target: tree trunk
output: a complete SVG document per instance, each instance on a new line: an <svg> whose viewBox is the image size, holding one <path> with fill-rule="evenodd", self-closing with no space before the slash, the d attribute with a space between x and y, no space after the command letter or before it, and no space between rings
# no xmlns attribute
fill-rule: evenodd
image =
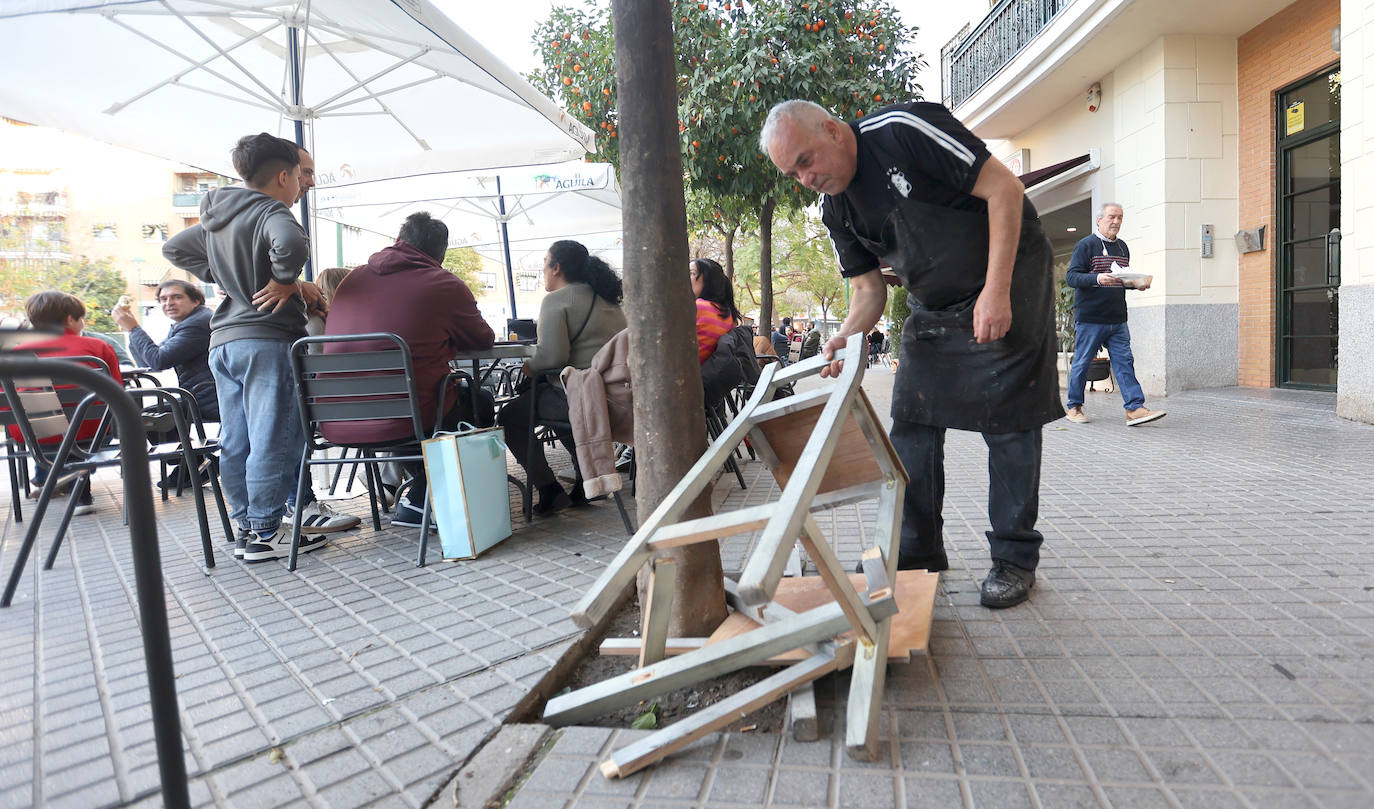
<svg viewBox="0 0 1374 809"><path fill-rule="evenodd" d="M695 307L689 280L683 173L677 127L675 50L668 2L613 0L621 137L621 176L625 238L623 250L627 315L634 372L635 449L638 458L637 507L641 520L648 516L697 461L706 447L703 389L695 342ZM677 559L677 574L669 636L708 636L727 616L718 542L705 542L677 548L660 555ZM709 487L687 511L684 519L711 514ZM643 605L648 575L640 573L640 600Z"/></svg>
<svg viewBox="0 0 1374 809"><path fill-rule="evenodd" d="M760 271L759 275L760 291L760 305L759 328L771 328L774 322L774 307L772 263L772 235L773 215L776 203L770 195L764 200L760 210L759 221L760 256Z"/></svg>
<svg viewBox="0 0 1374 809"><path fill-rule="evenodd" d="M732 226L724 233L724 252L725 264L724 269L728 279L733 281L735 273L734 262L734 243L738 230L738 226Z"/></svg>

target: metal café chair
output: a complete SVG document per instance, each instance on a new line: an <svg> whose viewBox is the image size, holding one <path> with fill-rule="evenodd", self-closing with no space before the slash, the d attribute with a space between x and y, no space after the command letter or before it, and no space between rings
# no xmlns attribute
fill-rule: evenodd
<svg viewBox="0 0 1374 809"><path fill-rule="evenodd" d="M406 342L391 332L301 338L291 346L291 361L306 444L302 455L296 503L303 501L312 466L335 464L364 464L374 530L381 531L377 497L379 488L377 464L424 460L418 444L430 435L423 427L411 356ZM320 428L328 423L386 419L410 421L411 433L394 441L363 444L334 443L321 437ZM425 566L430 526L430 506L428 496L424 504L417 567ZM362 449L362 457L313 457L315 453L334 448ZM288 568L296 570L301 523L295 522ZM309 353L311 345L342 344L347 350L336 353ZM379 458L378 452L393 453Z"/></svg>
<svg viewBox="0 0 1374 809"><path fill-rule="evenodd" d="M120 456L126 511L129 518L132 556L160 779L163 806L173 809L190 809L190 800L183 752L171 645L146 445L142 438L143 429L138 406L111 377L69 361L37 358L0 350L0 381L7 387L15 387L15 381L39 378L80 386L105 403L121 436L128 442ZM70 440L63 439L69 451L76 432L68 430ZM56 476L50 476L44 488L56 486ZM17 339L12 331L2 336L10 340Z"/></svg>
<svg viewBox="0 0 1374 809"><path fill-rule="evenodd" d="M156 398L172 409L179 443L148 451L145 446L146 413L140 414L140 431L131 438L123 432L119 443L113 442L107 426L112 415L103 399L78 387L55 388L45 377L20 380L0 379L8 407L6 411L15 422L36 465L46 471L46 479L0 602L0 607L9 607L55 491L62 486L70 486L70 496L42 569L51 570L82 494L89 490L91 474L98 469L120 465L129 441L137 441L149 460L173 461L190 470L208 469L225 538L232 541L233 535L215 470L215 445L196 442L178 403L190 395L179 389L136 389L124 391L132 398ZM203 494L197 486L194 498L206 568L215 567L208 517ZM100 418L90 446L81 446L79 435L97 414ZM63 441L54 448L42 440L61 435ZM67 411L75 403L69 418Z"/></svg>

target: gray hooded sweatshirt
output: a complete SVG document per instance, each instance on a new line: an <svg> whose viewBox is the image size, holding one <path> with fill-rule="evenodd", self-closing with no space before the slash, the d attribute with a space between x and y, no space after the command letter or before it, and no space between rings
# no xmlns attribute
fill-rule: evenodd
<svg viewBox="0 0 1374 809"><path fill-rule="evenodd" d="M201 223L172 236L164 245L163 256L173 265L220 286L225 298L211 318L210 348L236 340L247 339L295 340L306 335L305 302L297 295L276 311L258 311L251 300L271 279L287 285L296 282L309 255L309 239L286 205L262 192L238 185L211 190L201 202Z"/></svg>

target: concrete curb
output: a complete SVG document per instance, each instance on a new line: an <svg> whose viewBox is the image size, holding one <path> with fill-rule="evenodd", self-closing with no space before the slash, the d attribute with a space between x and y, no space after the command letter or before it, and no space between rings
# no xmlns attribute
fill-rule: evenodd
<svg viewBox="0 0 1374 809"><path fill-rule="evenodd" d="M542 724L506 725L463 766L450 783L455 809L494 809L501 806L507 790L542 746L552 729ZM450 791L446 787L440 794Z"/></svg>

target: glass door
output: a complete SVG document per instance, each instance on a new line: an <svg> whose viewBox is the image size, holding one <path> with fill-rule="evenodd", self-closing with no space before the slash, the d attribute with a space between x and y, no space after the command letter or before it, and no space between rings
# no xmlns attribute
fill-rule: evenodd
<svg viewBox="0 0 1374 809"><path fill-rule="evenodd" d="M1279 94L1277 116L1279 165L1278 202L1279 245L1278 290L1278 352L1279 384L1283 386L1328 389L1336 388L1338 365L1338 316L1340 273L1340 191L1341 171L1339 138L1340 72L1335 66Z"/></svg>

